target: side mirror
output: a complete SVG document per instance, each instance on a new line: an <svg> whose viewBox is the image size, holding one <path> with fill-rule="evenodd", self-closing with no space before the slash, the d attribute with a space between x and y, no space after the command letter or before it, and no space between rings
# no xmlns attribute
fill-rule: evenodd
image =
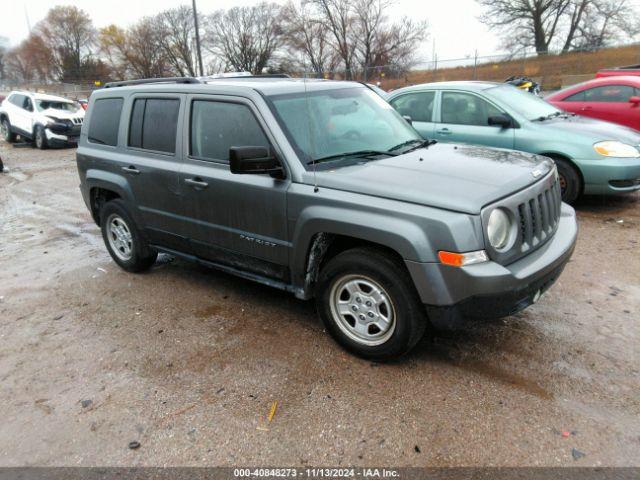
<svg viewBox="0 0 640 480"><path fill-rule="evenodd" d="M231 147L229 151L230 165L230 171L234 174L268 174L275 178L284 178L284 171L281 164L268 147L250 146L242 147Z"/></svg>
<svg viewBox="0 0 640 480"><path fill-rule="evenodd" d="M629 103L630 103L636 106L640 105L640 96L633 96L629 98Z"/></svg>
<svg viewBox="0 0 640 480"><path fill-rule="evenodd" d="M411 125L412 125L412 120L411 116L407 115L402 115L403 119L405 119L405 121Z"/></svg>
<svg viewBox="0 0 640 480"><path fill-rule="evenodd" d="M489 117L487 122L489 126L499 126L502 128L508 128L512 126L512 122L511 118L505 115L495 115Z"/></svg>

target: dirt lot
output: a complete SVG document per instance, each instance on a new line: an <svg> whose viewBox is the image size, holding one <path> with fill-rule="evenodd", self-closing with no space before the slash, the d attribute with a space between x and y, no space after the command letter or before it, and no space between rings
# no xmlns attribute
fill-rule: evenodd
<svg viewBox="0 0 640 480"><path fill-rule="evenodd" d="M163 256L149 274L125 274L110 259L80 197L73 149L44 152L0 143L0 153L9 171L0 175L0 400L4 412L0 428L0 465L272 465L440 466L457 465L640 465L640 196L586 199L578 208L581 229L577 250L559 282L534 306L515 317L425 339L408 359L393 365L377 365L347 355L325 334L311 303L299 302L288 294ZM265 421L273 402L279 403L271 424ZM142 445L134 451L127 447L132 440Z"/></svg>

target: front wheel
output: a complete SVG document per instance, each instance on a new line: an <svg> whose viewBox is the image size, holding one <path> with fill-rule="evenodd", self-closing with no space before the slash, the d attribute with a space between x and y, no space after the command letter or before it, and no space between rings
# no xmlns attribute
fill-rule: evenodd
<svg viewBox="0 0 640 480"><path fill-rule="evenodd" d="M318 279L316 301L319 314L327 329L339 344L351 352L364 358L384 361L399 357L410 351L423 336L428 323L425 310L403 264L387 253L371 248L358 248L343 252L330 260L322 270Z"/></svg>
<svg viewBox="0 0 640 480"><path fill-rule="evenodd" d="M572 165L567 161L563 159L554 159L557 166L561 191L562 201L569 204L573 204L579 197L582 191L582 183L580 175Z"/></svg>
<svg viewBox="0 0 640 480"><path fill-rule="evenodd" d="M46 134L43 127L38 125L35 129L35 135L34 133L35 140L35 144L37 148L43 150L47 148L48 148L48 143L47 139Z"/></svg>
<svg viewBox="0 0 640 480"><path fill-rule="evenodd" d="M123 269L130 272L140 272L148 269L154 264L158 253L150 249L139 232L132 218L121 200L117 199L108 202L103 206L100 212L101 228L104 241L107 248L114 261Z"/></svg>

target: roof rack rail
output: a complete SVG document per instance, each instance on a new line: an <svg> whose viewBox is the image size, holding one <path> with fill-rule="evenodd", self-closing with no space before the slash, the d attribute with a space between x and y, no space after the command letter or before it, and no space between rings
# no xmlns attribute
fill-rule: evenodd
<svg viewBox="0 0 640 480"><path fill-rule="evenodd" d="M133 85L153 84L158 83L172 83L195 84L203 83L202 81L196 78L192 77L167 77L165 78L155 78L143 79L129 80L109 82L105 84L104 88L110 88Z"/></svg>
<svg viewBox="0 0 640 480"><path fill-rule="evenodd" d="M210 75L212 76L203 77L206 81L215 80L238 79L258 79L262 78L266 79L273 78L292 78L287 74L282 73L278 74L260 74L256 75L250 74L246 74L243 72L233 72L235 73L218 74Z"/></svg>

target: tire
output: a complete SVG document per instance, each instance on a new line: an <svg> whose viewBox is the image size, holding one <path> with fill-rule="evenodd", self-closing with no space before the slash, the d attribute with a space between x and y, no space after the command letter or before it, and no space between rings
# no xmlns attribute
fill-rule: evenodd
<svg viewBox="0 0 640 480"><path fill-rule="evenodd" d="M576 170L567 160L556 158L554 160L557 166L560 180L562 199L562 201L569 204L573 204L580 196L582 192L582 180L579 174Z"/></svg>
<svg viewBox="0 0 640 480"><path fill-rule="evenodd" d="M158 253L150 249L135 224L124 203L120 199L115 199L104 204L100 211L100 221L103 239L108 251L115 262L126 271L135 273L147 270L155 263Z"/></svg>
<svg viewBox="0 0 640 480"><path fill-rule="evenodd" d="M425 309L403 264L384 252L374 248L356 248L341 253L329 260L320 272L316 289L316 304L318 313L327 329L337 342L350 352L367 359L381 361L393 360L409 352L422 338L428 323Z"/></svg>
<svg viewBox="0 0 640 480"><path fill-rule="evenodd" d="M36 147L43 150L48 148L48 143L45 131L43 127L37 124L34 131L34 142Z"/></svg>
<svg viewBox="0 0 640 480"><path fill-rule="evenodd" d="M12 143L16 141L16 135L15 133L11 131L11 126L9 120L6 118L4 118L1 123L2 136L5 141L9 143Z"/></svg>

